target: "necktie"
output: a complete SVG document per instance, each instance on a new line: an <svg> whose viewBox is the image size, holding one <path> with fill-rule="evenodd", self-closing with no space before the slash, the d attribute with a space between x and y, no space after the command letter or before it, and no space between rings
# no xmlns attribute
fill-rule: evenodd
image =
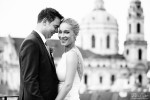
<svg viewBox="0 0 150 100"><path fill-rule="evenodd" d="M53 55L52 57L51 50L52 48L49 47L45 41L45 45L50 57L51 57L53 61Z"/></svg>

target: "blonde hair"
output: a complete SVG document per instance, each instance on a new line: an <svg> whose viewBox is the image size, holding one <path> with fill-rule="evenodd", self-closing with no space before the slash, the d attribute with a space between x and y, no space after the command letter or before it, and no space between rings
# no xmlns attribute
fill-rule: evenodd
<svg viewBox="0 0 150 100"><path fill-rule="evenodd" d="M78 22L71 18L67 18L63 20L62 23L66 23L70 25L71 25L72 29L76 36L78 35L80 28Z"/></svg>

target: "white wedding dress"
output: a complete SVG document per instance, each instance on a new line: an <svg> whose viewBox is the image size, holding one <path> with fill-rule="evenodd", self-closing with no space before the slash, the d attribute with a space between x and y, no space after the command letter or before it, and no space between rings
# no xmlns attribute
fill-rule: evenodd
<svg viewBox="0 0 150 100"><path fill-rule="evenodd" d="M72 88L67 95L64 100L80 100L79 95L79 90L81 82L81 80L79 76L79 75L82 70L83 73L83 59L81 54L77 47L75 47L71 49L72 50L66 53L63 53L62 57L59 63L58 64L57 68L56 69L57 75L60 81L61 81L59 85L59 91L63 85L64 81L65 81L66 69L66 55L69 53L75 52L77 54L78 60L78 64L74 80ZM69 67L71 67L70 65Z"/></svg>

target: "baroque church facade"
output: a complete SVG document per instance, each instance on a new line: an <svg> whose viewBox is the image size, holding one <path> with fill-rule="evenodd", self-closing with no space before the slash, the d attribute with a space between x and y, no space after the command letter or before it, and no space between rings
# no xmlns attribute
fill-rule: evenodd
<svg viewBox="0 0 150 100"><path fill-rule="evenodd" d="M126 40L124 43L124 50L123 54L119 54L118 52L119 48L118 43L118 27L117 20L105 10L103 0L96 0L94 10L82 20L79 41L80 41L79 45L82 49L86 50L90 50L97 55L94 55L84 59L85 67L84 79L82 83L82 90L96 90L113 91L117 92L118 91L149 91L147 88L147 84L149 84L149 80L147 76L148 65L147 56L147 43L144 39L144 18L143 9L141 5L141 1L139 0L131 0L130 7L128 10L127 27L128 25L127 31Z"/></svg>
<svg viewBox="0 0 150 100"><path fill-rule="evenodd" d="M81 86L80 92L97 90L104 91L111 91L115 92L122 91L150 91L148 86L150 85L149 80L147 76L148 67L147 54L147 43L144 38L144 18L143 9L141 5L141 0L131 0L130 7L128 11L127 26L128 26L127 31L126 40L124 43L124 51L122 55L118 53L119 49L118 42L119 42L118 37L118 24L116 19L112 15L108 13L104 7L104 3L103 0L96 0L95 7L91 13L84 18L80 24L81 28L78 39L76 40L80 42L77 45L83 56L85 69ZM7 37L0 37L0 91L6 84L8 86L9 90L13 90L18 91L19 89L20 78L19 77L19 71L18 54L20 45L24 38L14 38L9 36ZM61 46L59 40L49 40L48 44L52 47L54 47L54 57L56 68L59 61L64 50L63 46ZM0 93L1 95L1 90Z"/></svg>

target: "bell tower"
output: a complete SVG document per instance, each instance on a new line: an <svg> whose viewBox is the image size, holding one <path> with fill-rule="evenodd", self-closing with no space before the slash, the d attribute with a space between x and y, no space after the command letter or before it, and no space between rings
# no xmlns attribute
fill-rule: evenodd
<svg viewBox="0 0 150 100"><path fill-rule="evenodd" d="M128 61L135 64L140 63L145 63L146 65L147 59L147 41L144 40L144 21L143 8L141 6L141 1L139 0L132 0L130 4L130 8L128 9L127 26L127 30L126 41L124 43L124 47L125 47L124 51L124 55L127 61Z"/></svg>

